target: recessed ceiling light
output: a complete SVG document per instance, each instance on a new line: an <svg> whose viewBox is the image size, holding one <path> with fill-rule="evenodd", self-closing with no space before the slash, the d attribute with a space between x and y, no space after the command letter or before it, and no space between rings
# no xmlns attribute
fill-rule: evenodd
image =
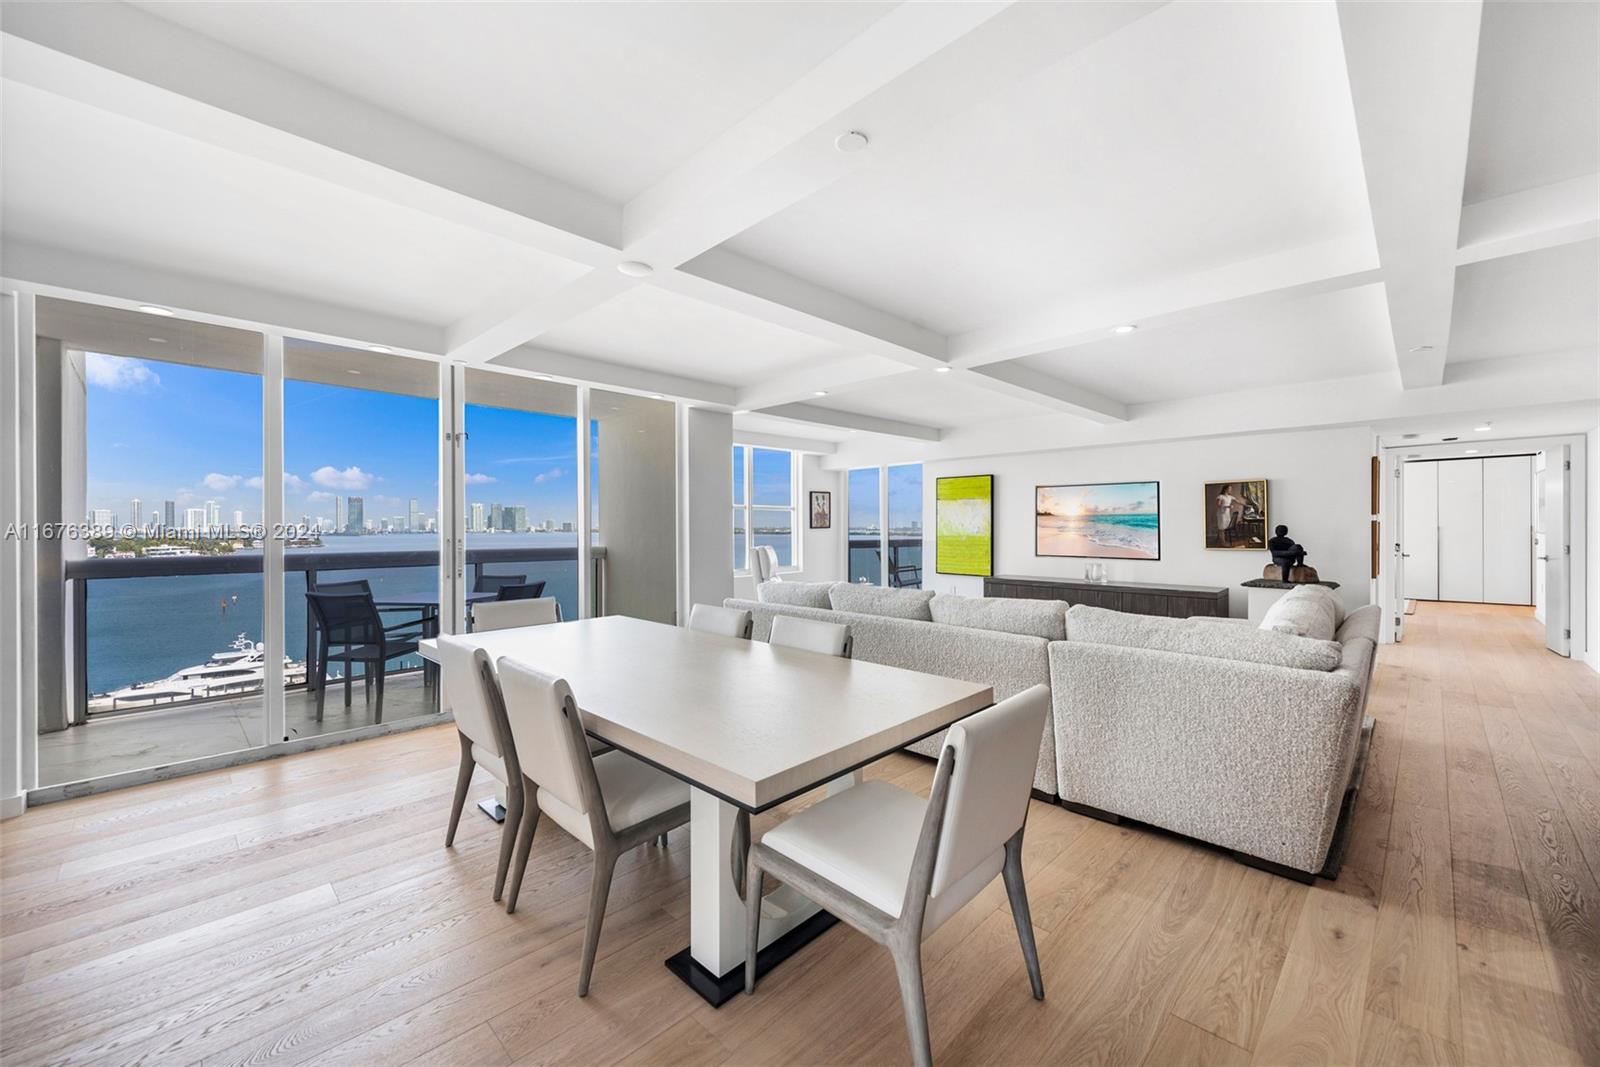
<svg viewBox="0 0 1600 1067"><path fill-rule="evenodd" d="M169 343L166 339L158 337L150 337L146 339L151 343L165 344Z"/></svg>
<svg viewBox="0 0 1600 1067"><path fill-rule="evenodd" d="M387 346L374 344L367 346L370 351L377 353L383 353L385 354L392 353L393 349Z"/></svg>
<svg viewBox="0 0 1600 1067"><path fill-rule="evenodd" d="M650 264L640 261L625 261L618 264L617 269L625 275L632 277L646 277L652 274L654 269Z"/></svg>
<svg viewBox="0 0 1600 1067"><path fill-rule="evenodd" d="M948 366L942 366L934 368L934 373L946 374L951 372L952 368Z"/></svg>
<svg viewBox="0 0 1600 1067"><path fill-rule="evenodd" d="M843 153L854 153L868 148L869 140L865 134L858 131L848 131L837 136L834 143L837 150Z"/></svg>
<svg viewBox="0 0 1600 1067"><path fill-rule="evenodd" d="M747 415L751 413L749 409L739 409L732 412L733 415Z"/></svg>
<svg viewBox="0 0 1600 1067"><path fill-rule="evenodd" d="M1112 332L1118 334L1128 334L1136 331L1138 327L1132 324L1124 324L1113 327Z"/></svg>
<svg viewBox="0 0 1600 1067"><path fill-rule="evenodd" d="M535 373L531 376L537 380L548 381L552 380L552 375L541 373Z"/></svg>
<svg viewBox="0 0 1600 1067"><path fill-rule="evenodd" d="M1465 449L1464 454L1472 455L1473 454L1477 454L1479 450L1474 448L1470 449Z"/></svg>
<svg viewBox="0 0 1600 1067"><path fill-rule="evenodd" d="M138 306L138 310L149 314L167 317L172 317L175 313L171 310L167 308L154 305L142 304Z"/></svg>
<svg viewBox="0 0 1600 1067"><path fill-rule="evenodd" d="M356 369L348 369L347 373L351 375L360 375L362 372Z"/></svg>
<svg viewBox="0 0 1600 1067"><path fill-rule="evenodd" d="M1490 432L1492 429L1492 423L1486 422L1474 427L1474 432Z"/></svg>
<svg viewBox="0 0 1600 1067"><path fill-rule="evenodd" d="M816 397L824 397L828 395L827 390L815 390L812 395Z"/></svg>
<svg viewBox="0 0 1600 1067"><path fill-rule="evenodd" d="M1417 353L1431 351L1433 350L1434 346L1426 344L1411 347L1409 350L1412 353Z"/></svg>
<svg viewBox="0 0 1600 1067"><path fill-rule="evenodd" d="M660 400L664 399L663 394L658 393L649 394L651 399Z"/></svg>

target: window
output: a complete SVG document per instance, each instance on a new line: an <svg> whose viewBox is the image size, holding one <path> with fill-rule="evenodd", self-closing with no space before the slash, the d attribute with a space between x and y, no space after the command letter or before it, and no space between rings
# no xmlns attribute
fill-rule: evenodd
<svg viewBox="0 0 1600 1067"><path fill-rule="evenodd" d="M847 481L847 509L849 540L849 581L918 589L922 583L922 468L919 463L893 466L852 469Z"/></svg>
<svg viewBox="0 0 1600 1067"><path fill-rule="evenodd" d="M796 453L786 450L734 445L732 456L734 570L741 573L750 570L748 555L750 547L767 546L774 549L780 568L799 569L800 561L796 534L797 494Z"/></svg>

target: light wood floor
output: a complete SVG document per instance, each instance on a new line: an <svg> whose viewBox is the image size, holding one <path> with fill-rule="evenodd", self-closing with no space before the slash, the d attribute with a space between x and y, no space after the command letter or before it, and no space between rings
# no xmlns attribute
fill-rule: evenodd
<svg viewBox="0 0 1600 1067"><path fill-rule="evenodd" d="M908 1053L889 955L840 926L775 972L757 993L714 1011L684 990L660 962L687 941L687 835L629 854L620 865L590 997L573 995L588 877L586 852L543 825L519 913L510 918L488 900L495 827L470 811L454 851L440 846L457 749L446 727L36 809L0 828L0 1057L6 1064L267 1063L370 1064L904 1062ZM1600 1064L1600 675L1546 653L1525 610L1422 605L1403 645L1382 650L1371 705L1379 723L1346 869L1337 882L1303 888L1171 837L1107 825L1036 803L1030 813L1025 864L1048 992L1034 1003L998 882L925 944L935 1060L956 1063L1284 1064L1297 1063ZM873 773L926 790L931 765L900 755Z"/></svg>

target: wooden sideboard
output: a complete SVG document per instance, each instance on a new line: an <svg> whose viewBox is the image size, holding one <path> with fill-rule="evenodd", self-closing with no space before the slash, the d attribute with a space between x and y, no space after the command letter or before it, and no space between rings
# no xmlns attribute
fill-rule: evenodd
<svg viewBox="0 0 1600 1067"><path fill-rule="evenodd" d="M1122 582L1098 583L1081 580L1020 576L993 576L984 579L984 596L1058 600L1073 604L1083 604L1131 613L1179 618L1195 616L1229 617L1229 588Z"/></svg>

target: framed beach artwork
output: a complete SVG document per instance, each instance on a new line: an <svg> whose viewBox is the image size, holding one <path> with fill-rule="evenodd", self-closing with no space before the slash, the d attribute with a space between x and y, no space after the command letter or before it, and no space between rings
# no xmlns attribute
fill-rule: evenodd
<svg viewBox="0 0 1600 1067"><path fill-rule="evenodd" d="M991 576L993 568L993 475L945 477L936 479L936 571L941 574Z"/></svg>
<svg viewBox="0 0 1600 1067"><path fill-rule="evenodd" d="M1036 486L1036 556L1050 556L1160 560L1160 498L1158 481Z"/></svg>
<svg viewBox="0 0 1600 1067"><path fill-rule="evenodd" d="M810 491L809 496L809 529L831 529L831 493L827 491Z"/></svg>
<svg viewBox="0 0 1600 1067"><path fill-rule="evenodd" d="M1238 549L1264 551L1269 529L1268 514L1267 479L1230 479L1204 482L1205 549Z"/></svg>

